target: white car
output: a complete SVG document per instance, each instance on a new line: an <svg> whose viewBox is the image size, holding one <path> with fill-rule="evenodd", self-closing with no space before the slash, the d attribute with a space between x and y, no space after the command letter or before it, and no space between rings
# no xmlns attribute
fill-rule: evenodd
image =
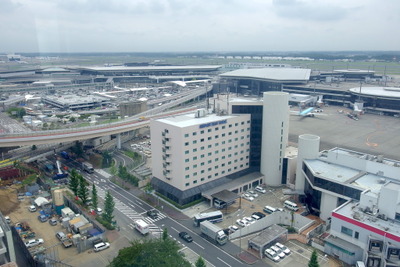
<svg viewBox="0 0 400 267"><path fill-rule="evenodd" d="M25 243L26 247L28 248L36 246L40 244L43 244L44 242L44 240L40 238L38 239L33 239L29 240L26 242Z"/></svg>
<svg viewBox="0 0 400 267"><path fill-rule="evenodd" d="M239 218L236 222L236 224L238 224L240 226L245 227L246 225L247 224L240 219Z"/></svg>
<svg viewBox="0 0 400 267"><path fill-rule="evenodd" d="M270 249L266 249L264 253L267 257L275 262L279 262L280 261L280 257L272 250Z"/></svg>
<svg viewBox="0 0 400 267"><path fill-rule="evenodd" d="M245 217L242 219L248 222L248 224L251 224L255 222L255 220L253 218L249 217Z"/></svg>
<svg viewBox="0 0 400 267"><path fill-rule="evenodd" d="M259 196L258 195L256 192L252 191L248 191L249 194L255 198Z"/></svg>
<svg viewBox="0 0 400 267"><path fill-rule="evenodd" d="M230 231L231 230L233 232L237 231L238 230L240 229L236 226L234 225L232 225L228 227Z"/></svg>
<svg viewBox="0 0 400 267"><path fill-rule="evenodd" d="M271 250L273 250L281 259L285 258L286 255L285 254L282 250L281 252L281 249L275 246L271 246Z"/></svg>
<svg viewBox="0 0 400 267"><path fill-rule="evenodd" d="M282 251L287 255L289 255L291 252L291 250L282 244L281 243L277 243L274 245L282 250L280 251Z"/></svg>
<svg viewBox="0 0 400 267"><path fill-rule="evenodd" d="M251 218L253 218L255 220L259 220L262 218L258 216L253 214L252 216L251 214Z"/></svg>
<svg viewBox="0 0 400 267"><path fill-rule="evenodd" d="M257 191L257 192L265 194L266 192L267 191L263 188L259 186L257 186L256 188L255 186L255 191Z"/></svg>
<svg viewBox="0 0 400 267"><path fill-rule="evenodd" d="M250 194L245 193L244 195L243 193L243 198L249 200L249 201L253 201L254 199L255 198L249 195Z"/></svg>

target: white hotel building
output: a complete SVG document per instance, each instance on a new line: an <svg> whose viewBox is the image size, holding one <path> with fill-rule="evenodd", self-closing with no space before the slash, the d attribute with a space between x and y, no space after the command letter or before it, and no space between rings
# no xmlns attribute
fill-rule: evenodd
<svg viewBox="0 0 400 267"><path fill-rule="evenodd" d="M201 198L201 192L219 185L224 182L222 178L228 175L247 169L249 165L250 141L250 131L251 123L249 114L227 115L206 114L206 110L198 110L196 114L184 115L151 121L151 132L153 177L152 184L157 191L180 204L185 204Z"/></svg>

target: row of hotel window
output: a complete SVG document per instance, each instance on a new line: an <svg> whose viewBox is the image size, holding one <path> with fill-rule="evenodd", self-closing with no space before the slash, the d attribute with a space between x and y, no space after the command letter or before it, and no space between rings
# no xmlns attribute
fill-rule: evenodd
<svg viewBox="0 0 400 267"><path fill-rule="evenodd" d="M192 168L194 169L198 167L198 164L194 164ZM185 167L185 171L189 171L190 169L190 167ZM225 167L226 165L225 163L222 163L220 167ZM205 164L205 162L201 162L200 165L200 166L204 166ZM208 160L207 164L211 164L212 162L212 160ZM232 161L228 161L227 164L228 165L231 165L232 163ZM235 159L233 163L236 163L240 160L236 159ZM218 169L219 167L217 164L215 167L214 165L214 169ZM208 171L212 171L212 168L210 167L209 166ZM196 172L192 174L195 176L197 175L197 172ZM239 161L243 161L243 157L239 159L241 160ZM250 158L248 157L250 156L246 156L246 159ZM187 174L185 178L189 178ZM201 173L204 173L204 170L202 170ZM218 161L218 159L214 160L217 161ZM245 164L248 165L248 164L249 163Z"/></svg>
<svg viewBox="0 0 400 267"><path fill-rule="evenodd" d="M212 128L207 129L208 134L209 133L212 132ZM198 133L203 134L207 131L203 130L202 130ZM198 132L194 132L193 131L192 136L196 136ZM219 127L215 127L214 130L215 131L219 131ZM189 137L189 135L187 132L184 136L185 138ZM226 129L226 126L221 126L221 130ZM239 126L239 122L234 124L235 127ZM233 125L231 124L229 124L228 128L232 128ZM243 120L240 124L243 125L246 123ZM247 124L250 124L250 120L249 121L248 119ZM250 131L250 128L247 128L247 131ZM235 131L236 134L239 131ZM168 133L168 130L165 131ZM244 130L243 128L242 130Z"/></svg>
<svg viewBox="0 0 400 267"><path fill-rule="evenodd" d="M231 173L232 170L230 167L227 171L227 174ZM226 173L224 169L222 172L221 170L221 175L224 175ZM218 177L219 175L219 173L215 173L214 176L214 177ZM212 175L208 175L207 179L208 178L209 179L213 178ZM197 184L198 180L195 180L191 183L196 184ZM188 182L186 183L185 184L186 187L190 185L190 183ZM238 168L236 165L233 169L235 170L239 169ZM204 177L200 179L200 181L204 181L205 179ZM240 168L243 168L244 165L242 164L241 163ZM191 178L187 174L185 178ZM250 164L248 163L244 164L247 166ZM201 173L204 173L204 171L201 171ZM197 174L193 176L195 176L198 174L196 173Z"/></svg>
<svg viewBox="0 0 400 267"><path fill-rule="evenodd" d="M197 152L198 150L199 149L195 148L191 151L194 152ZM235 145L233 148L235 149L239 147L240 146L238 145ZM186 149L185 154L189 154L190 152L188 149L187 151ZM199 150L203 150L206 148L203 146L199 148L201 149ZM220 152L224 152L227 150L224 148L220 150L222 151ZM213 152L216 154L218 154L219 153L217 149L216 151ZM243 143L241 144L240 145L242 147L244 147L245 144ZM228 147L228 150L232 150L232 148L233 147ZM215 147L220 145L217 143L215 143ZM212 148L212 145L208 145L208 148ZM250 142L247 142L246 145L250 145ZM210 157L212 153L210 152L208 154ZM225 141L223 141L223 144L225 144ZM229 144L230 142L232 140L229 140Z"/></svg>
<svg viewBox="0 0 400 267"><path fill-rule="evenodd" d="M193 139L192 144L197 144L197 141L199 140L194 140ZM189 142L185 142L184 144L185 146L189 146ZM219 137L219 135L215 135L214 138L214 139L218 139ZM203 138L202 138L198 141L203 142L206 140ZM233 140L232 139L228 139L228 143L231 143ZM212 140L212 137L208 137L207 139L208 141ZM241 136L240 140L241 139L242 141L245 137L246 136ZM234 139L234 141L238 141L239 139L238 137ZM225 137L226 135L226 134L222 134L221 137ZM246 138L250 138L250 135L247 135ZM222 141L222 144L225 144L225 141ZM229 135L230 135L232 134L227 134ZM218 144L217 142L216 144Z"/></svg>
<svg viewBox="0 0 400 267"><path fill-rule="evenodd" d="M187 158L185 159L185 163L189 162L190 160L191 159ZM199 157L195 156L194 155L193 160L197 160L198 158ZM233 155L236 156L240 153L239 152L235 152ZM205 154L203 154L199 156L201 157L199 158L204 158L205 156ZM218 154L219 153L217 149L215 152L214 150L214 154ZM233 154L228 154L227 157L229 158L233 156L231 155ZM241 149L240 154L242 154L246 151L242 150ZM212 154L212 152L210 152L209 151L208 156L211 156ZM225 159L226 157L226 156L222 156L221 159ZM251 149L247 149L246 152L249 152L250 150ZM219 159L220 158L216 158L215 161L218 161ZM223 150L222 152L224 152ZM248 158L247 156L246 158Z"/></svg>

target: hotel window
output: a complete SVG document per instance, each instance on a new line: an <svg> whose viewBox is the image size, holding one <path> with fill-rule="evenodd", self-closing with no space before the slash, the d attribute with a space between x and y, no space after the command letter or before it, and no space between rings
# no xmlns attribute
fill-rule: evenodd
<svg viewBox="0 0 400 267"><path fill-rule="evenodd" d="M225 137L226 134L224 133L223 132L222 137Z"/></svg>
<svg viewBox="0 0 400 267"><path fill-rule="evenodd" d="M192 135L195 136L197 135L197 132L193 132Z"/></svg>
<svg viewBox="0 0 400 267"><path fill-rule="evenodd" d="M240 123L242 124L240 125L244 125L244 121Z"/></svg>
<svg viewBox="0 0 400 267"><path fill-rule="evenodd" d="M225 144L227 142L223 141L222 140L222 144Z"/></svg>
<svg viewBox="0 0 400 267"><path fill-rule="evenodd" d="M215 138L219 138L219 135L215 135L214 139Z"/></svg>
<svg viewBox="0 0 400 267"><path fill-rule="evenodd" d="M229 124L229 128L233 127L232 126L232 124Z"/></svg>
<svg viewBox="0 0 400 267"><path fill-rule="evenodd" d="M208 145L208 148L211 148L212 146L213 145Z"/></svg>
<svg viewBox="0 0 400 267"><path fill-rule="evenodd" d="M216 169L217 169L220 167L218 166L213 167Z"/></svg>
<svg viewBox="0 0 400 267"><path fill-rule="evenodd" d="M232 135L232 132L229 132L228 135Z"/></svg>
<svg viewBox="0 0 400 267"><path fill-rule="evenodd" d="M197 172L195 172L194 171L193 176L197 176Z"/></svg>
<svg viewBox="0 0 400 267"><path fill-rule="evenodd" d="M210 152L209 151L208 156L211 156L212 154L212 152Z"/></svg>
<svg viewBox="0 0 400 267"><path fill-rule="evenodd" d="M223 126L222 125L222 129L225 129L227 127Z"/></svg>
<svg viewBox="0 0 400 267"><path fill-rule="evenodd" d="M350 229L343 226L341 228L341 233L342 233L344 234L352 237L353 235L353 230Z"/></svg>
<svg viewBox="0 0 400 267"><path fill-rule="evenodd" d="M212 168L208 168L208 171L212 171Z"/></svg>
<svg viewBox="0 0 400 267"><path fill-rule="evenodd" d="M235 126L238 126L238 123L235 123Z"/></svg>
<svg viewBox="0 0 400 267"><path fill-rule="evenodd" d="M213 145L217 146L220 144L216 143Z"/></svg>
<svg viewBox="0 0 400 267"><path fill-rule="evenodd" d="M204 166L206 164L203 162L201 162L201 166Z"/></svg>
<svg viewBox="0 0 400 267"><path fill-rule="evenodd" d="M354 237L357 239L359 239L359 232L355 231L355 233Z"/></svg>
<svg viewBox="0 0 400 267"><path fill-rule="evenodd" d="M184 136L185 138L189 137L189 134L185 134Z"/></svg>
<svg viewBox="0 0 400 267"><path fill-rule="evenodd" d="M194 179L193 184L197 184L197 180L195 180Z"/></svg>
<svg viewBox="0 0 400 267"><path fill-rule="evenodd" d="M185 185L186 187L189 186L189 183L186 183Z"/></svg>
<svg viewBox="0 0 400 267"><path fill-rule="evenodd" d="M193 144L196 144L197 142L197 140L195 140L194 139Z"/></svg>
<svg viewBox="0 0 400 267"><path fill-rule="evenodd" d="M206 170L201 170L201 174L203 174L205 171Z"/></svg>
<svg viewBox="0 0 400 267"><path fill-rule="evenodd" d="M192 166L194 167L192 168L197 168L197 164L196 164Z"/></svg>
<svg viewBox="0 0 400 267"><path fill-rule="evenodd" d="M207 178L210 179L213 177L210 175L209 174Z"/></svg>
<svg viewBox="0 0 400 267"><path fill-rule="evenodd" d="M225 159L225 156L222 156L222 159Z"/></svg>
<svg viewBox="0 0 400 267"><path fill-rule="evenodd" d="M185 162L189 162L189 159L185 159Z"/></svg>
<svg viewBox="0 0 400 267"><path fill-rule="evenodd" d="M189 154L189 150L187 150L186 149L185 154Z"/></svg>
<svg viewBox="0 0 400 267"><path fill-rule="evenodd" d="M250 120L249 121L248 119L247 124L250 124Z"/></svg>
<svg viewBox="0 0 400 267"><path fill-rule="evenodd" d="M207 130L209 131L207 132L211 132L211 128Z"/></svg>
<svg viewBox="0 0 400 267"><path fill-rule="evenodd" d="M199 134L204 134L204 130L203 130L199 132L201 133Z"/></svg>
<svg viewBox="0 0 400 267"><path fill-rule="evenodd" d="M189 171L189 167L185 167L186 172L188 169Z"/></svg>
<svg viewBox="0 0 400 267"><path fill-rule="evenodd" d="M201 158L204 158L206 156L203 154L202 153Z"/></svg>
<svg viewBox="0 0 400 267"><path fill-rule="evenodd" d="M217 177L219 174L220 173L215 173L215 177Z"/></svg>
<svg viewBox="0 0 400 267"><path fill-rule="evenodd" d="M206 148L203 146L199 149L204 150Z"/></svg>
<svg viewBox="0 0 400 267"><path fill-rule="evenodd" d="M212 160L208 160L208 164L211 164L212 162Z"/></svg>
<svg viewBox="0 0 400 267"><path fill-rule="evenodd" d="M201 141L199 142L204 142L204 138L203 138L199 140Z"/></svg>
<svg viewBox="0 0 400 267"><path fill-rule="evenodd" d="M185 142L185 146L188 146L189 144L189 142Z"/></svg>
<svg viewBox="0 0 400 267"><path fill-rule="evenodd" d="M239 133L238 132L238 130L235 130L235 134Z"/></svg>
<svg viewBox="0 0 400 267"><path fill-rule="evenodd" d="M220 129L217 127L216 126L215 131L218 131Z"/></svg>
<svg viewBox="0 0 400 267"><path fill-rule="evenodd" d="M205 178L201 178L201 181L204 181Z"/></svg>
<svg viewBox="0 0 400 267"><path fill-rule="evenodd" d="M197 160L197 156L196 156L192 158L194 159L192 160Z"/></svg>
<svg viewBox="0 0 400 267"><path fill-rule="evenodd" d="M190 176L189 175L185 175L185 179L188 179Z"/></svg>
<svg viewBox="0 0 400 267"><path fill-rule="evenodd" d="M193 152L197 152L197 151L196 147L194 150L193 148Z"/></svg>

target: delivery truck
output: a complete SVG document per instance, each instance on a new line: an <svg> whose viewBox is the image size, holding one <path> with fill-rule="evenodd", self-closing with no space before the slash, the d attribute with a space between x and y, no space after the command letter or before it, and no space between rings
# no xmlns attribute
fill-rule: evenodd
<svg viewBox="0 0 400 267"><path fill-rule="evenodd" d="M149 233L149 225L145 222L143 220L139 219L134 221L135 229L141 233L143 235L145 235Z"/></svg>
<svg viewBox="0 0 400 267"><path fill-rule="evenodd" d="M200 227L203 238L204 237L220 245L224 245L227 242L228 238L227 236L221 228L216 225L215 225L209 221L204 221L200 223Z"/></svg>

